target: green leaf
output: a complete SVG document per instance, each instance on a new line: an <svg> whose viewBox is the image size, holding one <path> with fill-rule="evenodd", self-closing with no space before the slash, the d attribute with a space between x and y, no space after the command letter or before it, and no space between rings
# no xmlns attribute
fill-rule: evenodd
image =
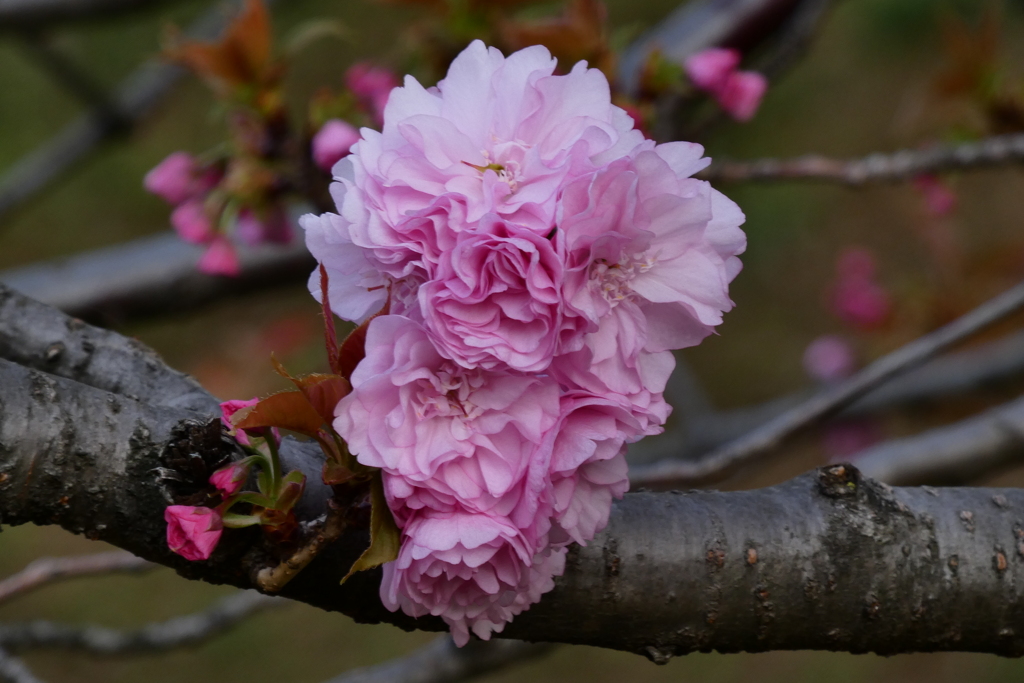
<svg viewBox="0 0 1024 683"><path fill-rule="evenodd" d="M376 567L396 559L400 548L401 535L385 498L381 473L377 471L371 483L371 504L370 545L355 562L341 582L342 584L355 573Z"/></svg>
<svg viewBox="0 0 1024 683"><path fill-rule="evenodd" d="M268 496L259 493L251 492L243 492L231 497L232 505L239 502L252 504L261 507L273 507L273 500Z"/></svg>
<svg viewBox="0 0 1024 683"><path fill-rule="evenodd" d="M242 528L257 525L262 523L260 517L252 515L244 515L228 512L223 515L222 521L224 526L228 528Z"/></svg>

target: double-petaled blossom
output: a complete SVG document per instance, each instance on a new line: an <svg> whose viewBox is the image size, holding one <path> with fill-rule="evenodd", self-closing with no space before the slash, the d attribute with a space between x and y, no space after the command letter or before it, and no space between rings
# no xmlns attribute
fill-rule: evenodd
<svg viewBox="0 0 1024 683"><path fill-rule="evenodd" d="M385 484L391 506L401 525L417 510L451 511L461 509L509 518L534 541L547 530L536 531L537 513L544 492L549 434L560 416L559 386L553 379L510 371L498 372L466 369L440 355L423 327L407 317L391 315L377 318L370 324L366 340L367 355L351 376L353 391L339 403L334 425L362 464L384 469Z"/></svg>
<svg viewBox="0 0 1024 683"><path fill-rule="evenodd" d="M381 594L383 604L393 610L401 609L411 616L439 615L448 624L457 645L466 645L471 632L484 639L489 639L492 633L502 631L506 623L533 604L554 587L553 577L564 571L565 549L547 548L536 554L531 543L511 524L499 517L463 511L443 512L430 511L413 518L403 530L403 540L398 559L384 566Z"/></svg>
<svg viewBox="0 0 1024 683"><path fill-rule="evenodd" d="M218 543L223 530L222 516L217 510L204 507L173 505L166 508L164 516L167 523L167 543L171 550L191 561L204 560L208 559Z"/></svg>
<svg viewBox="0 0 1024 683"><path fill-rule="evenodd" d="M612 105L605 76L581 63L561 77L544 47L527 48L506 58L478 42L465 49L436 88L424 88L411 77L389 95L382 132L367 131L334 168L337 213L303 217L308 247L326 269L332 309L346 319L363 322L388 303L389 312L369 322L365 356L352 375L352 391L338 404L334 426L362 464L383 469L385 493L404 537L398 560L386 566L381 595L389 608L444 617L460 644L473 633L485 639L552 587L570 542L586 543L607 523L612 501L628 489L624 445L661 430L670 410L662 394L675 362L671 350L697 344L722 321L745 242L739 207L693 175L709 163L698 144L647 142L626 112ZM319 298L320 278L315 272L310 289Z"/></svg>

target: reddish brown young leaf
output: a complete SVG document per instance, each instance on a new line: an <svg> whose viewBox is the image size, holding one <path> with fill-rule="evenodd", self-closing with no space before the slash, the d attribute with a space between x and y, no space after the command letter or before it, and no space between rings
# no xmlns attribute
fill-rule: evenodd
<svg viewBox="0 0 1024 683"><path fill-rule="evenodd" d="M535 21L514 21L504 22L501 27L501 35L509 50L517 50L532 45L540 44L548 48L559 61L559 70L566 71L580 60L587 60L591 66L601 69L610 77L614 66L613 54L608 44L607 11L601 0L571 0L560 17Z"/></svg>
<svg viewBox="0 0 1024 683"><path fill-rule="evenodd" d="M347 380L338 375L316 373L297 378L290 375L280 362L272 356L272 362L278 374L290 380L302 393L327 424L332 424L334 417L334 411L336 404L350 392L350 386Z"/></svg>
<svg viewBox="0 0 1024 683"><path fill-rule="evenodd" d="M227 33L225 42L230 45L252 75L266 75L272 68L272 31L268 9L262 0L248 0L245 9L232 23Z"/></svg>
<svg viewBox="0 0 1024 683"><path fill-rule="evenodd" d="M256 406L236 412L232 419L233 426L244 430L274 427L291 430L312 437L317 437L324 420L306 397L301 391L287 391L272 395L262 400Z"/></svg>
<svg viewBox="0 0 1024 683"><path fill-rule="evenodd" d="M166 56L187 66L223 95L230 94L239 88L247 86L258 90L273 85L280 76L280 69L272 59L272 34L268 11L262 0L247 0L245 8L230 24L220 40L215 42L180 42L165 51Z"/></svg>
<svg viewBox="0 0 1024 683"><path fill-rule="evenodd" d="M365 342L369 325L377 316L387 315L390 307L390 298L384 307L349 334L339 348L337 373L348 380L358 364L365 356Z"/></svg>
<svg viewBox="0 0 1024 683"><path fill-rule="evenodd" d="M329 365L334 373L347 377L339 371L339 348L334 318L329 299L329 280L327 272L323 264L319 265L322 311L325 328L325 342Z"/></svg>

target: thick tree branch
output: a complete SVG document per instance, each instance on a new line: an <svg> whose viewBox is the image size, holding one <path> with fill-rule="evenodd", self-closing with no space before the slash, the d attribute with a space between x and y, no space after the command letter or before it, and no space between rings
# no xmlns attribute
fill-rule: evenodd
<svg viewBox="0 0 1024 683"><path fill-rule="evenodd" d="M196 644L221 634L259 611L285 604L285 600L250 592L242 592L224 599L208 610L148 625L134 631L121 631L93 625L77 626L40 620L22 624L0 623L0 646L9 651L23 651L42 648L55 648L87 651L91 654L106 656L158 652Z"/></svg>
<svg viewBox="0 0 1024 683"><path fill-rule="evenodd" d="M300 238L288 246L239 247L241 274L236 278L206 275L195 269L203 248L185 242L170 232L84 253L71 257L0 272L0 282L37 300L89 321L111 324L139 317L195 308L205 303L229 296L287 284L304 282L317 265Z"/></svg>
<svg viewBox="0 0 1024 683"><path fill-rule="evenodd" d="M856 186L874 182L890 182L907 180L921 174L973 169L1005 164L1017 164L1024 161L1024 134L1011 134L986 138L980 141L950 145L937 145L926 148L885 153L875 153L859 159L843 160L811 155L790 159L762 159L748 162L736 161L717 161L700 174L700 178L717 182L807 180L839 183Z"/></svg>
<svg viewBox="0 0 1024 683"><path fill-rule="evenodd" d="M141 573L156 568L154 564L123 551L112 551L87 555L64 557L40 558L31 563L22 571L0 582L0 603L25 594L50 583L71 578L119 573Z"/></svg>
<svg viewBox="0 0 1024 683"><path fill-rule="evenodd" d="M545 655L554 647L549 644L539 644L510 640L497 640L489 642L472 641L463 648L456 647L449 636L441 636L428 645L404 657L378 665L347 672L325 683L459 683Z"/></svg>
<svg viewBox="0 0 1024 683"><path fill-rule="evenodd" d="M147 402L209 414L218 412L218 403L190 377L166 366L152 350L135 340L124 337L114 332L90 326L16 292L0 283L0 357L30 367L129 398L144 398Z"/></svg>
<svg viewBox="0 0 1024 683"><path fill-rule="evenodd" d="M772 450L794 434L834 414L906 370L918 366L933 356L1024 307L1024 282L1014 287L939 329L922 337L879 359L851 377L835 386L826 388L754 430L728 443L695 461L667 460L633 469L631 480L635 485L666 487L702 482L721 478L742 464Z"/></svg>
<svg viewBox="0 0 1024 683"><path fill-rule="evenodd" d="M556 590L506 628L507 637L554 642L583 643L644 653L657 661L692 650L826 649L888 653L927 650L971 650L1013 655L1024 653L1024 599L1012 588L1024 580L1024 547L1017 553L1018 532L1024 537L1024 491L981 489L892 489L860 478L853 469L833 468L759 491L630 494L614 508L609 527L586 548L574 548ZM162 513L166 498L153 474L171 452L195 452L198 457L219 457L219 446L181 427L185 411L150 406L9 363L0 363L0 514L6 523L52 523L111 542L139 555L173 567L187 577L250 587L257 568L275 562L255 531L228 531L210 562L189 563L166 549ZM362 621L389 621L406 627L441 629L436 620L414 620L384 611L375 592L380 573L362 573L340 587L339 579L367 542L365 532L347 533L286 586L282 594L325 609L342 611Z"/></svg>

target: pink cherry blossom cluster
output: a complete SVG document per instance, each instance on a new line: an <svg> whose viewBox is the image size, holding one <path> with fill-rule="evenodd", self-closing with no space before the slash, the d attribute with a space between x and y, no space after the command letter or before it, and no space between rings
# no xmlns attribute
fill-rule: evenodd
<svg viewBox="0 0 1024 683"><path fill-rule="evenodd" d="M699 344L732 306L727 287L741 268L743 214L734 203L692 175L709 164L700 145L681 142L658 145L644 138L626 112L612 104L604 74L579 62L567 75L554 75L556 63L544 47L529 47L508 57L476 41L457 57L438 86L426 89L410 76L389 95L382 132L362 129L362 138L334 169L337 212L302 217L308 247L328 272L330 304L341 317L362 323L388 303L388 312L369 322L365 356L351 376L352 392L338 404L334 426L361 463L384 470L385 494L404 537L398 559L385 565L380 597L391 610L443 617L460 645L472 632L485 640L553 587L571 541L584 544L607 524L612 502L628 489L624 444L661 431L670 409L661 395L675 362L670 350ZM319 273L313 274L311 292L320 297Z"/></svg>
<svg viewBox="0 0 1024 683"><path fill-rule="evenodd" d="M223 164L202 164L193 155L179 150L171 154L146 174L144 181L145 188L174 206L170 220L179 237L189 243L204 245L206 249L198 264L198 269L206 274L236 276L240 273L240 264L236 250L229 237L219 227L223 201L215 193L225 176ZM234 234L246 244L253 245L264 243L288 244L292 239L292 227L282 208L275 205L268 208L259 209L244 207L238 211L234 223Z"/></svg>
<svg viewBox="0 0 1024 683"><path fill-rule="evenodd" d="M737 50L721 48L709 48L691 56L684 62L684 68L693 85L701 90L708 92L725 112L738 121L748 121L754 116L767 89L767 81L761 73L738 70L741 57Z"/></svg>

